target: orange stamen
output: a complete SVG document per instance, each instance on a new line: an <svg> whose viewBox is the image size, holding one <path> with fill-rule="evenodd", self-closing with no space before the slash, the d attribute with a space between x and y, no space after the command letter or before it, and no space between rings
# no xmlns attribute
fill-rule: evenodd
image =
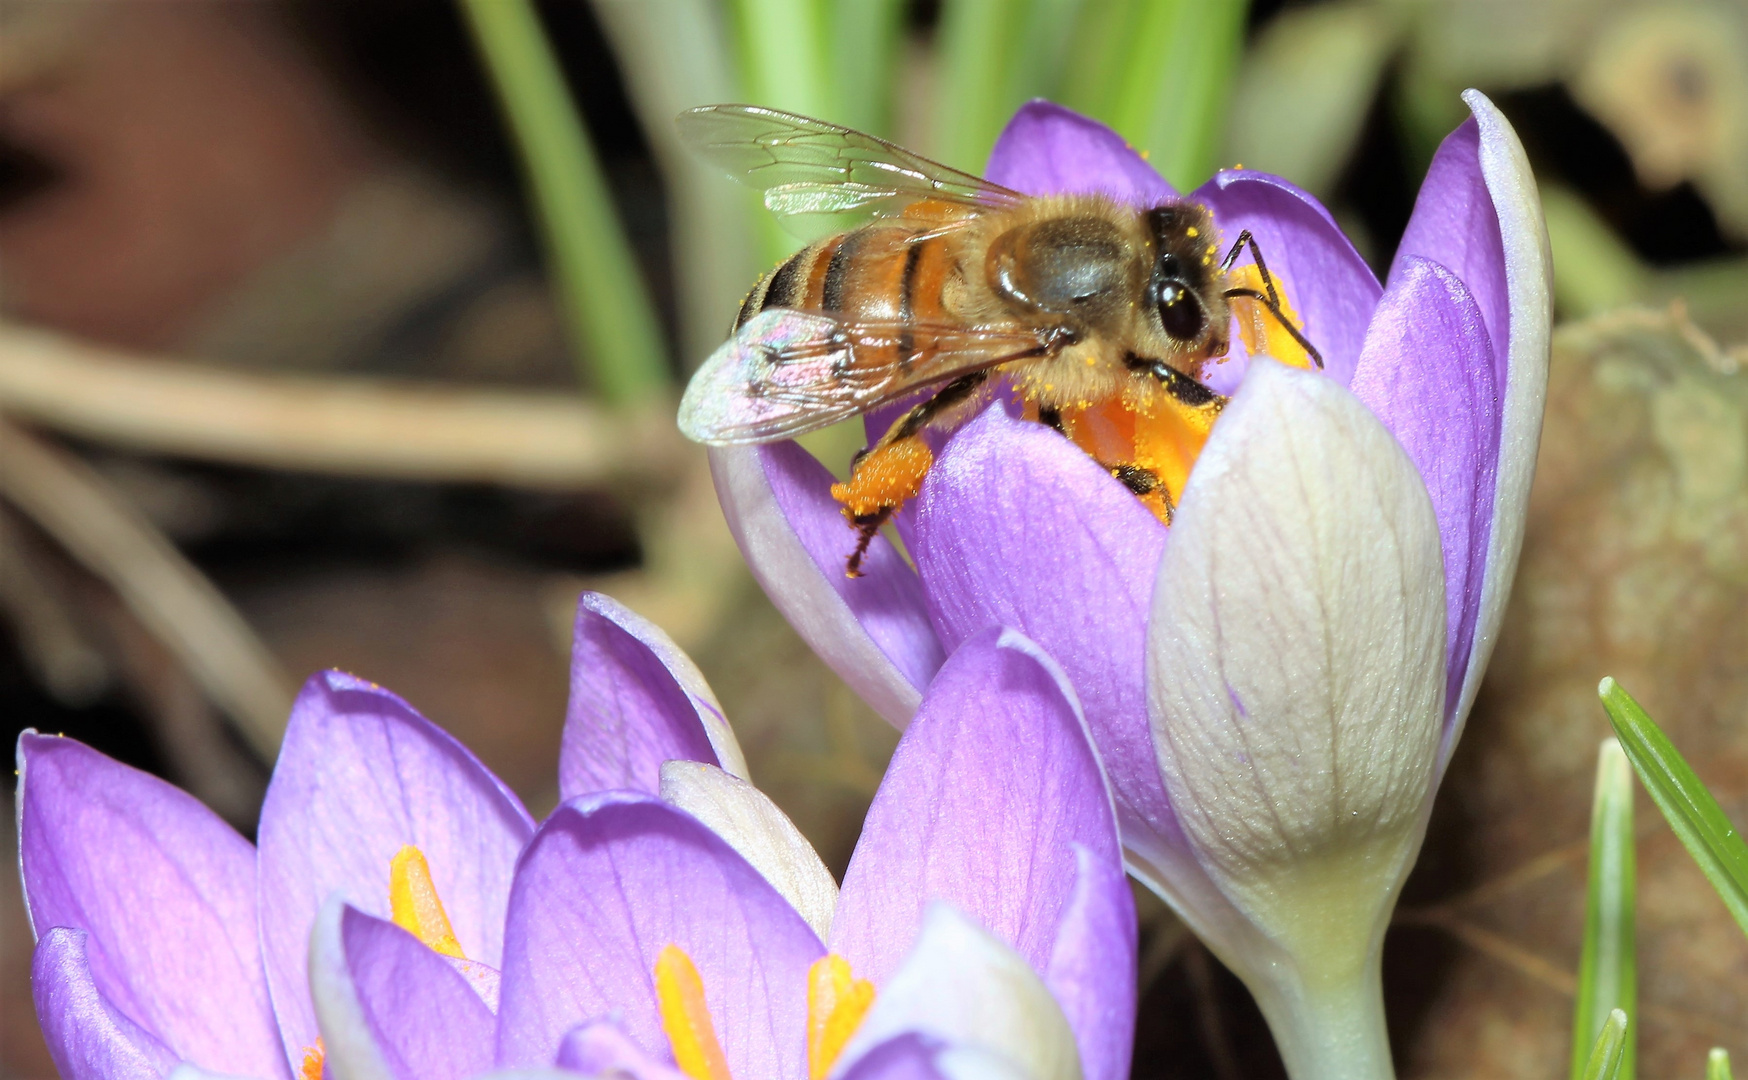
<svg viewBox="0 0 1748 1080"><path fill-rule="evenodd" d="M1230 306L1237 319L1241 339L1251 355L1267 354L1288 365L1309 370L1316 366L1307 352L1280 323L1264 303L1250 297L1230 297ZM1248 288L1266 296L1267 290L1257 266L1252 262L1233 268L1227 275L1228 288ZM1303 321L1296 314L1288 298L1284 282L1278 274L1273 274L1281 312L1296 329L1303 330Z"/></svg>
<svg viewBox="0 0 1748 1080"><path fill-rule="evenodd" d="M416 936L420 941L441 954L464 959L464 954L454 933L432 879L427 861L418 848L407 844L392 858L390 870L390 902L393 922Z"/></svg>
<svg viewBox="0 0 1748 1080"><path fill-rule="evenodd" d="M807 1002L808 1006L807 1047L810 1080L824 1080L873 1003L876 991L870 981L854 978L849 963L835 954L827 954L809 968Z"/></svg>
<svg viewBox="0 0 1748 1080"><path fill-rule="evenodd" d="M668 1037L678 1069L693 1080L732 1080L724 1054L718 1041L706 1003L701 979L689 956L676 945L667 944L659 954L654 969L659 1010L663 1029Z"/></svg>
<svg viewBox="0 0 1748 1080"><path fill-rule="evenodd" d="M300 1070L300 1080L321 1080L325 1061L325 1048L322 1040L319 1036L313 1045L305 1049Z"/></svg>

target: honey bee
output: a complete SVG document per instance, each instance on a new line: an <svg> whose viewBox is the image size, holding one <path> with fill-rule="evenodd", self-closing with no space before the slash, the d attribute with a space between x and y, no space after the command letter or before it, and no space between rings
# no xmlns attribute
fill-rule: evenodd
<svg viewBox="0 0 1748 1080"><path fill-rule="evenodd" d="M849 479L831 489L858 537L845 571L855 578L872 537L921 486L934 460L924 433L952 429L1001 387L1018 396L1022 413L1073 440L1168 524L1190 467L1227 400L1198 380L1204 364L1226 356L1234 314L1253 352L1266 343L1264 316L1291 339L1268 349L1277 355L1296 346L1303 367L1322 361L1300 330L1247 230L1223 256L1209 209L1183 198L1141 210L1096 193L1030 197L918 156L880 138L814 119L749 105L716 105L689 110L677 119L682 139L737 179L763 191L767 208L789 218L854 215L866 223L818 240L786 259L754 286L735 319L732 337L700 367L683 397L678 424L689 438L712 446L759 443L789 438L925 392L853 461ZM1234 269L1247 247L1254 262Z"/></svg>

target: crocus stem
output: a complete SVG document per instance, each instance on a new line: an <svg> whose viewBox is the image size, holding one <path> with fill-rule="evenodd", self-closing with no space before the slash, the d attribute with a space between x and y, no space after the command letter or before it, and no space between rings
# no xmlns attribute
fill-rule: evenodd
<svg viewBox="0 0 1748 1080"><path fill-rule="evenodd" d="M1264 1013L1292 1080L1395 1080L1383 1009L1380 963L1381 951L1374 948L1360 965L1345 972L1321 971L1315 986L1298 979L1283 980L1281 985L1266 988L1253 982L1252 989Z"/></svg>

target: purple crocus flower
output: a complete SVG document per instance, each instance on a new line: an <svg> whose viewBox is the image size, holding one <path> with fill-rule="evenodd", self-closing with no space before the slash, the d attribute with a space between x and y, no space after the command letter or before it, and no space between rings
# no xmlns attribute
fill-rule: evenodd
<svg viewBox="0 0 1748 1080"><path fill-rule="evenodd" d="M711 450L723 507L759 582L812 647L877 710L902 728L946 653L990 625L1018 628L1060 662L1078 692L1113 785L1130 870L1169 902L1257 994L1295 1077L1390 1075L1377 974L1384 926L1422 838L1431 799L1495 642L1517 559L1542 414L1550 321L1547 245L1533 179L1515 133L1484 95L1468 92L1472 117L1443 142L1383 288L1321 205L1284 179L1248 170L1224 170L1188 197L1207 206L1227 240L1252 231L1327 368L1318 373L1235 352L1208 380L1232 398L1200 456L1168 529L1081 450L997 400L945 442L915 504L896 519L912 561L877 539L857 580L843 576L849 539L825 469L793 443ZM1141 208L1177 197L1169 185L1111 130L1050 103L1032 102L1011 121L990 158L988 178L1028 194L1099 191Z"/></svg>
<svg viewBox="0 0 1748 1080"><path fill-rule="evenodd" d="M692 664L655 628L604 597L585 596L579 609L570 706L559 769L566 802L537 830L517 800L461 746L382 688L336 672L313 677L298 700L263 811L258 850L186 794L70 740L27 734L20 741L19 826L27 908L39 939L33 974L38 1014L63 1077L457 1078L629 1073L648 1080L710 1077L864 1075L947 1076L965 1062L1040 1080L1116 1080L1126 1074L1134 1007L1134 928L1109 794L1072 693L1057 668L1018 635L992 631L967 642L946 667L882 787L842 895L792 824L741 776L740 753L712 695ZM981 716L992 709L1017 722L1036 754L1016 759ZM687 1054L710 1042L704 1065Z"/></svg>

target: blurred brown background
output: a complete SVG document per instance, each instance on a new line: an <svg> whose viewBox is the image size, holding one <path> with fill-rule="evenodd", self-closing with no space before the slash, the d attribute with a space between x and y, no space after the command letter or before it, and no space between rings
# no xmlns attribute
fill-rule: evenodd
<svg viewBox="0 0 1748 1080"><path fill-rule="evenodd" d="M661 417L608 416L578 384L542 273L510 148L458 15L442 0L0 0L0 727L65 732L186 787L249 832L288 695L309 671L336 665L389 685L472 747L540 813L552 805L572 606L580 587L604 588L659 622L699 659L727 706L760 781L840 871L895 736L811 657L744 576L694 455ZM1748 395L1739 372L1748 317L1748 11L1736 3L1344 1L1253 5L1250 54L1234 105L1233 160L1285 170L1324 196L1375 266L1386 266L1435 139L1462 117L1455 90L1481 85L1518 124L1547 192L1563 314L1542 464L1509 632L1452 774L1386 961L1399 1066L1406 1076L1552 1076L1564 1067L1595 743L1607 732L1592 688L1612 672L1662 720L1739 822L1748 819ZM1649 806L1641 803L1641 1067L1647 1075L1697 1074L1704 1046L1724 1044L1748 1061L1748 948ZM1137 1077L1270 1076L1280 1067L1242 988L1149 902ZM651 290L671 320L676 305L663 181L590 7L581 0L541 5ZM10 874L0 876L0 1078L51 1076L28 997L29 935ZM1329 103L1325 124L1278 124L1284 97ZM939 5L915 3L910 32L929 34Z"/></svg>

